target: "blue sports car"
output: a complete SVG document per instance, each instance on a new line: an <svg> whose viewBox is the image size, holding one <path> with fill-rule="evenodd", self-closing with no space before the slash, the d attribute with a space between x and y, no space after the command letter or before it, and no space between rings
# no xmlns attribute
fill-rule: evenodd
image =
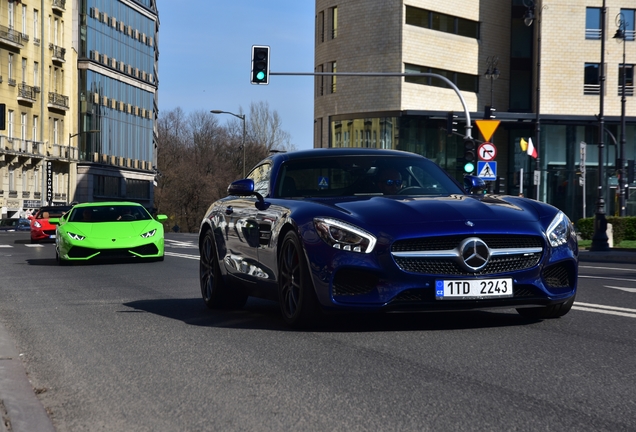
<svg viewBox="0 0 636 432"><path fill-rule="evenodd" d="M563 212L548 204L525 198L484 194L484 181L477 177L467 176L461 185L436 164L422 156L400 151L367 149L315 149L272 155L259 163L246 178L233 182L228 188L228 196L212 204L201 223L199 234L201 291L205 304L211 308L243 307L249 295L278 301L285 322L294 328L313 324L322 312L426 311L516 308L521 315L539 319L563 317L571 308L576 294L578 266L578 244L572 224Z"/></svg>

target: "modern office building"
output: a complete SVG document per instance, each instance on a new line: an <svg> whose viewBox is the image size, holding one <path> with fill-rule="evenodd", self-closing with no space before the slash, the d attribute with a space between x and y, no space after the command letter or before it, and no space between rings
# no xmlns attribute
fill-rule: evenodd
<svg viewBox="0 0 636 432"><path fill-rule="evenodd" d="M65 0L0 1L0 102L6 125L0 131L0 205L2 216L17 217L46 203L65 204L75 192L77 151L67 140L76 122L77 114L73 100L76 84L76 54L70 48L73 18L72 13Z"/></svg>
<svg viewBox="0 0 636 432"><path fill-rule="evenodd" d="M418 153L436 161L459 180L464 174L464 137L468 132L480 143L485 140L474 122L485 118L486 107L493 107L498 125L490 140L496 148L495 160L476 166L476 175L485 166L494 170L492 190L508 194L523 194L560 207L574 220L594 214L597 202L600 164L603 182L602 195L608 215L618 213L616 161L624 147L623 161L636 159L636 100L634 96L634 66L636 62L635 5L627 0L572 0L567 2L535 0L316 0L315 72L425 73L417 77L387 76L317 76L315 80L315 147L363 147L399 149ZM537 160L522 150L521 144L531 139L538 152ZM448 134L448 112L457 116L456 132ZM629 214L636 214L632 201L636 192L636 183L631 182L632 198L627 204ZM580 168L581 143L585 143L585 171ZM466 110L469 114L471 129L466 129ZM620 126L623 117L626 125L623 132ZM605 26L601 21L605 4ZM613 37L622 29L622 37Z"/></svg>
<svg viewBox="0 0 636 432"><path fill-rule="evenodd" d="M79 117L73 135L79 149L77 173L78 179L75 201L130 200L138 202L151 209L153 203L153 185L156 161L156 143L158 46L157 42L159 23L156 0L78 0L78 24L73 39L73 45L78 54L78 91Z"/></svg>

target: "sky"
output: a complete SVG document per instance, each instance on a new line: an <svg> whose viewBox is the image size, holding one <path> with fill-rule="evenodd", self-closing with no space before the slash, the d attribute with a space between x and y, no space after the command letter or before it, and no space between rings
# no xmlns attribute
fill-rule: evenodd
<svg viewBox="0 0 636 432"><path fill-rule="evenodd" d="M252 45L270 45L270 71L275 72L313 72L314 46L315 0L157 0L160 24L159 31L159 115L179 107L186 113L204 110L221 110L239 114L241 110L248 114L251 102L267 102L271 111L277 111L282 121L282 129L291 134L291 142L298 150L313 148L313 78L309 76L270 76L269 85L251 85L250 78ZM237 120L233 115L219 115L220 124Z"/></svg>

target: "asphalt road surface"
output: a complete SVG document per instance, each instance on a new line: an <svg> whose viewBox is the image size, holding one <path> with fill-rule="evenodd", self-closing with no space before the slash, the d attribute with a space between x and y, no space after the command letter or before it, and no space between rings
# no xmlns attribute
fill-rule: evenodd
<svg viewBox="0 0 636 432"><path fill-rule="evenodd" d="M276 303L251 299L242 311L208 311L200 297L196 235L168 233L164 262L60 267L54 262L54 244L29 245L27 233L0 234L0 327L14 349L49 420L56 431L179 431L252 430L363 431L485 430L636 431L636 264L580 263L579 295L571 313L558 320L534 321L521 318L514 310L343 317L331 317L314 331L290 331L283 325ZM0 413L16 432L27 430L13 393L8 394L6 383L20 373L5 366L15 355L2 355L2 340L0 336L0 403Z"/></svg>

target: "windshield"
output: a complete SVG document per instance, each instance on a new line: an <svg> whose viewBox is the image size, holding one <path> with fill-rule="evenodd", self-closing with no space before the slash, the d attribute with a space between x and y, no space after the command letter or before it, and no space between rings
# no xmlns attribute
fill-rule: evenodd
<svg viewBox="0 0 636 432"><path fill-rule="evenodd" d="M419 195L438 196L464 193L459 185L439 167L427 159L417 157L369 156L355 156L311 158L286 162L280 169L276 189L276 196L281 198L296 197L333 197L357 195Z"/></svg>
<svg viewBox="0 0 636 432"><path fill-rule="evenodd" d="M86 206L74 209L69 218L70 222L126 222L152 219L150 215L143 207L139 206L119 205L121 206Z"/></svg>

